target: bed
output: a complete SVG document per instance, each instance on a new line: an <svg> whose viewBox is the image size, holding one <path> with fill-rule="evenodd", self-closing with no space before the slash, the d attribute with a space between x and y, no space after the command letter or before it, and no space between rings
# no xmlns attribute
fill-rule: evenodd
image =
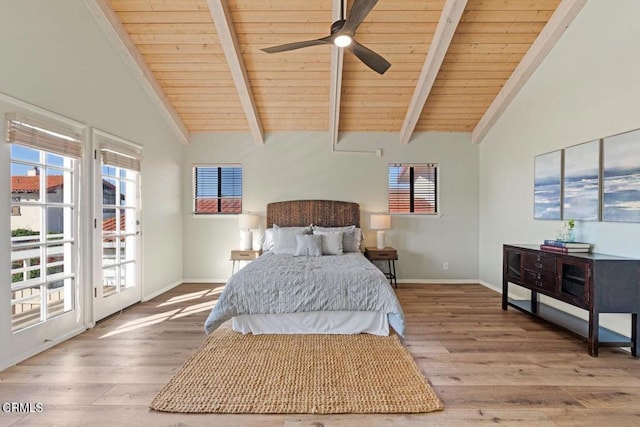
<svg viewBox="0 0 640 427"><path fill-rule="evenodd" d="M404 315L394 292L383 273L363 256L360 250L359 204L350 202L319 200L301 200L267 204L267 234L273 234L273 242L266 241L267 247L261 256L231 276L205 323L205 332L209 334L231 318L233 329L245 333L311 334L316 333L350 334L365 333L388 335L390 326L400 335L404 335Z"/></svg>

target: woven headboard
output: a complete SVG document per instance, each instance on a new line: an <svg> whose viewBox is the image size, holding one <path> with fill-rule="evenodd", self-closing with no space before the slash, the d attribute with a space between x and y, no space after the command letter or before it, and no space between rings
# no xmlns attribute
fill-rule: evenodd
<svg viewBox="0 0 640 427"><path fill-rule="evenodd" d="M360 213L359 204L351 202L323 200L298 200L294 201L275 202L267 204L267 229L276 224L283 227L296 226L306 226L312 224L325 227L335 227L353 225L360 226Z"/></svg>

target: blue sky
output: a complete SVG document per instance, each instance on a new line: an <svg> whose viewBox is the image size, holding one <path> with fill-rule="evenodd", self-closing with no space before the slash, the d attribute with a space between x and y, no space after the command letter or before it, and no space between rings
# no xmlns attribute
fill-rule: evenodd
<svg viewBox="0 0 640 427"><path fill-rule="evenodd" d="M12 160L18 160L36 163L40 163L40 159L39 150L33 149L16 144L12 144L11 151ZM33 166L16 163L11 163L11 172L12 176L27 175L27 172L33 168ZM46 164L53 166L63 166L63 157L53 154L47 154L46 159ZM48 173L50 175L60 175L62 172L51 168Z"/></svg>

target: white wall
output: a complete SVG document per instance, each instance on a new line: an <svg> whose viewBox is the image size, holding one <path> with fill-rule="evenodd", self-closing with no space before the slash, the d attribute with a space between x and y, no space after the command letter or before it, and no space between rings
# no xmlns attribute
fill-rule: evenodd
<svg viewBox="0 0 640 427"><path fill-rule="evenodd" d="M501 287L502 243L537 243L546 238L554 238L561 225L560 221L533 221L533 164L536 155L626 131L640 128L640 57L635 52L640 35L640 27L637 20L640 15L640 2L633 0L591 0L586 5L564 35L480 146L480 279L496 287ZM633 257L640 257L640 224L593 222L577 222L577 239L594 243L594 251ZM629 334L629 325L627 316L605 316L604 325Z"/></svg>
<svg viewBox="0 0 640 427"><path fill-rule="evenodd" d="M387 192L388 164L398 162L436 162L440 164L441 217L415 216L392 216L392 229L386 232L387 244L398 248L400 260L396 263L399 280L445 280L478 279L478 227L478 146L471 143L469 134L419 133L409 145L399 144L397 134L369 133L351 133L342 135L338 150L367 150L384 149L382 158L372 154L332 153L328 135L324 132L269 133L265 146L254 145L249 135L233 133L193 135L191 144L185 147L183 185L184 231L185 235L184 264L186 281L226 280L230 273L229 251L240 246L236 216L207 218L192 216L192 163L243 163L243 210L261 214L262 229L265 223L266 204L270 202L299 199L332 199L358 202L361 208L361 225L365 231L366 244L375 245L375 232L369 230L369 213L388 210ZM449 271L442 270L443 261L449 262Z"/></svg>
<svg viewBox="0 0 640 427"><path fill-rule="evenodd" d="M129 140L144 147L142 182L143 273L145 294L150 295L182 280L182 146L176 139L155 106L81 0L62 0L56 1L38 0L22 1L0 0L0 92ZM5 200L9 200L9 184L3 178L0 189ZM9 223L7 208L0 213L2 224ZM3 259L8 259L8 245L0 245ZM8 307L8 302L3 300L0 304Z"/></svg>

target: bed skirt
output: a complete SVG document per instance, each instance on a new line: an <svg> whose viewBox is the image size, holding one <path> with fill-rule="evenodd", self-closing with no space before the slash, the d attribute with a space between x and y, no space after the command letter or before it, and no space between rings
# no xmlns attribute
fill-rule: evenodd
<svg viewBox="0 0 640 427"><path fill-rule="evenodd" d="M245 334L249 333L258 334L352 334L367 333L375 335L388 336L389 332L388 316L381 312L357 311L324 311L320 312L301 312L297 313L242 315L233 317L232 326L234 330Z"/></svg>

